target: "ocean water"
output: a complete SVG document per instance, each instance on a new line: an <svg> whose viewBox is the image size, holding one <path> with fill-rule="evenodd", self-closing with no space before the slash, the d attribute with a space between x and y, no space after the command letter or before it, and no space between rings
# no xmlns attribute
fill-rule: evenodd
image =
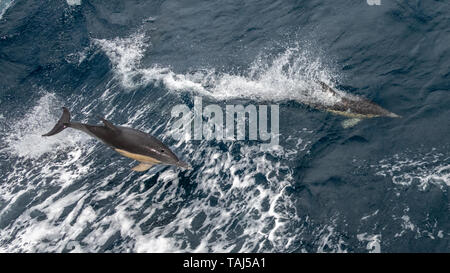
<svg viewBox="0 0 450 273"><path fill-rule="evenodd" d="M381 0L381 5L370 5L364 0L326 1L198 1L111 1L63 0L45 1L0 1L0 252L450 252L449 190L450 182L450 4L445 1L419 1ZM177 140L173 138L171 111L178 103L192 106L195 96L202 96L204 104L279 105L279 147L261 151L259 141ZM192 171L158 165L144 173L132 172L133 160L123 157L88 135L68 129L53 137L43 138L59 118L62 105L70 109L74 120L96 124L101 115L115 123L146 131L162 140L181 158L193 166ZM340 93L364 97L403 117L368 119L344 128L345 118L307 107L310 103L333 104L332 99L317 91L317 80L332 84Z"/></svg>

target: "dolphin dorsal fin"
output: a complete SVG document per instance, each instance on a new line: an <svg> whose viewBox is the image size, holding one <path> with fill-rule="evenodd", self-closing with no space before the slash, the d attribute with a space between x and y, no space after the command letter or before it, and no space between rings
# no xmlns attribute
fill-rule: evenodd
<svg viewBox="0 0 450 273"><path fill-rule="evenodd" d="M334 90L328 85L322 81L319 81L320 84L323 90L323 91L333 93L331 94L336 95L336 91Z"/></svg>
<svg viewBox="0 0 450 273"><path fill-rule="evenodd" d="M101 117L100 118L103 123L105 127L115 132L119 132L118 128L113 124L109 121Z"/></svg>

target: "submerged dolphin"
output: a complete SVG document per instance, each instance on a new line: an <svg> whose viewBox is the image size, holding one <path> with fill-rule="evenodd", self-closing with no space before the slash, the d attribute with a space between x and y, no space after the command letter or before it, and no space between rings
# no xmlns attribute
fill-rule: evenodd
<svg viewBox="0 0 450 273"><path fill-rule="evenodd" d="M321 87L322 91L336 98L338 101L330 105L316 104L309 104L314 108L331 112L340 115L356 119L368 118L381 117L387 117L396 118L400 116L391 112L372 102L362 97L357 96L335 91L329 86L323 82L320 82Z"/></svg>
<svg viewBox="0 0 450 273"><path fill-rule="evenodd" d="M131 158L141 163L133 168L134 171L145 171L156 164L161 164L172 165L188 169L192 168L187 163L180 161L172 151L160 141L154 137L148 134L138 130L126 127L113 125L112 123L101 117L104 126L92 125L75 122L70 122L70 113L68 109L63 106L63 113L60 119L51 131L42 136L51 136L56 134L68 127L82 131L100 140L112 148L123 156Z"/></svg>

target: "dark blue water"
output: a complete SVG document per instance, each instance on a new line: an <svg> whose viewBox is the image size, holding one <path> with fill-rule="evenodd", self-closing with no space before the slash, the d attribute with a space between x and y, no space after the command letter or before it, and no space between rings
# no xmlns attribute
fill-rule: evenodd
<svg viewBox="0 0 450 273"><path fill-rule="evenodd" d="M363 0L331 1L75 1L0 1L0 43L0 252L229 252L450 252L449 188L450 184L450 80L450 4L445 1L381 1L381 6L369 5ZM204 104L279 105L280 145L268 151L261 150L259 141L175 140L172 136L171 110L178 104L193 105L194 96L202 96ZM66 130L54 137L42 138L61 115L61 105L70 108L74 120L96 124L100 115L118 124L143 130L159 138L193 166L193 171L158 165L145 173L132 172L135 161L123 157L96 140L75 130ZM346 118L305 106L310 99L326 103L311 87L318 80L326 81L340 91L364 97L403 117L366 119L352 126L343 126Z"/></svg>

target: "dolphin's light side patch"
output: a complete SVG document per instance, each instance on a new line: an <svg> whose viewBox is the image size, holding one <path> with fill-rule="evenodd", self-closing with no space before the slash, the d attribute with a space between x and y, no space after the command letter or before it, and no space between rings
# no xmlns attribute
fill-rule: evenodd
<svg viewBox="0 0 450 273"><path fill-rule="evenodd" d="M133 171L142 172L147 170L153 166L153 164L143 163L140 164L132 168Z"/></svg>
<svg viewBox="0 0 450 273"><path fill-rule="evenodd" d="M158 164L162 162L152 157L147 156L139 154L132 153L124 150L119 149L115 149L117 152L126 157L136 160L140 162L152 164Z"/></svg>
<svg viewBox="0 0 450 273"><path fill-rule="evenodd" d="M371 118L378 117L378 115L368 114L363 114L355 113L344 111L339 111L335 110L327 109L327 111L335 114L345 116L351 118L361 118L359 119L366 118Z"/></svg>

